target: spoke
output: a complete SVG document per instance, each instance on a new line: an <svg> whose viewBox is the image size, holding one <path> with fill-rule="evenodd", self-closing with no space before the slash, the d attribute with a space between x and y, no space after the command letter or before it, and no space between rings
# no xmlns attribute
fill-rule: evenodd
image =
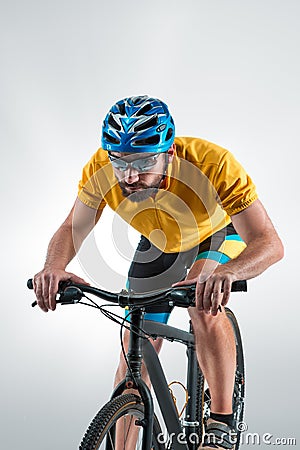
<svg viewBox="0 0 300 450"><path fill-rule="evenodd" d="M110 432L109 431L108 435L111 446L113 450L115 449L115 445L114 447L112 436Z"/></svg>
<svg viewBox="0 0 300 450"><path fill-rule="evenodd" d="M134 417L130 416L130 422L128 426L127 425L127 421L128 415L125 415L124 418L124 450L125 450L125 448L128 436L133 418ZM127 433L126 430L126 425L127 427Z"/></svg>

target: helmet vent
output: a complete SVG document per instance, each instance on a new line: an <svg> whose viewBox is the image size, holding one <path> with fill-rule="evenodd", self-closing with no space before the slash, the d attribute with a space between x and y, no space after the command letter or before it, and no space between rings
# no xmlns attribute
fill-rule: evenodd
<svg viewBox="0 0 300 450"><path fill-rule="evenodd" d="M103 135L106 141L107 141L113 144L118 144L116 145L120 144L120 140L114 137L109 135L108 133L104 132Z"/></svg>
<svg viewBox="0 0 300 450"><path fill-rule="evenodd" d="M133 98L132 99L132 103L133 105L137 105L147 98L147 96L138 96Z"/></svg>
<svg viewBox="0 0 300 450"><path fill-rule="evenodd" d="M119 131L121 130L121 126L117 123L112 114L110 114L108 118L108 124L114 128Z"/></svg>
<svg viewBox="0 0 300 450"><path fill-rule="evenodd" d="M136 116L140 116L145 114L152 109L152 105L149 103L147 104L140 109L136 114Z"/></svg>
<svg viewBox="0 0 300 450"><path fill-rule="evenodd" d="M138 125L137 124L134 128L135 133L136 132L149 129L150 128L157 125L158 120L157 116L152 116L152 117Z"/></svg>
<svg viewBox="0 0 300 450"><path fill-rule="evenodd" d="M167 132L166 139L166 141L170 140L173 135L173 129L171 128L169 128Z"/></svg>
<svg viewBox="0 0 300 450"><path fill-rule="evenodd" d="M119 111L122 116L124 116L126 113L125 108L125 104L123 103L119 103L121 104L118 104Z"/></svg>
<svg viewBox="0 0 300 450"><path fill-rule="evenodd" d="M159 143L160 139L159 135L155 135L144 139L135 140L133 143L134 146L143 146L152 145L156 145Z"/></svg>

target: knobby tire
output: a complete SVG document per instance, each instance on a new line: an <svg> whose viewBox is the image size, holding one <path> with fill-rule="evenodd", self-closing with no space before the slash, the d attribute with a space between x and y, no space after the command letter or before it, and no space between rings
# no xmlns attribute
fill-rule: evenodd
<svg viewBox="0 0 300 450"><path fill-rule="evenodd" d="M115 426L117 421L127 420L126 427L128 424L128 419L133 425L138 420L142 420L144 417L144 407L139 396L132 394L123 394L109 401L96 415L89 426L85 434L79 447L79 450L115 450ZM162 436L161 428L155 415L153 421L152 450L165 450L165 448L159 441L159 436ZM137 444L135 447L136 450L142 448L142 436L139 437ZM123 449L135 450L125 445ZM140 426L141 435L143 430L142 426Z"/></svg>

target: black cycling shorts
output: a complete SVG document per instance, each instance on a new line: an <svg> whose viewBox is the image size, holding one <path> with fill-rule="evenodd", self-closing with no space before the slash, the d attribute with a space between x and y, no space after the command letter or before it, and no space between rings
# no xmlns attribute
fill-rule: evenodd
<svg viewBox="0 0 300 450"><path fill-rule="evenodd" d="M223 264L235 257L247 246L237 233L231 222L229 225L214 234L189 251L177 253L164 253L152 244L146 237L142 236L135 253L133 260L129 269L128 276L127 288L137 293L141 293L170 287L172 284L185 279L188 270L197 259L211 259ZM145 319L166 323L169 317L172 307L154 305L146 308Z"/></svg>

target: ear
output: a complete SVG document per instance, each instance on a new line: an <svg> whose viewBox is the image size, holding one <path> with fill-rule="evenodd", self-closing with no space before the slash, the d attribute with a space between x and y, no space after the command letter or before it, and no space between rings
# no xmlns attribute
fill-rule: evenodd
<svg viewBox="0 0 300 450"><path fill-rule="evenodd" d="M176 145L174 142L167 152L168 160L168 164L172 163L174 155L176 151Z"/></svg>

